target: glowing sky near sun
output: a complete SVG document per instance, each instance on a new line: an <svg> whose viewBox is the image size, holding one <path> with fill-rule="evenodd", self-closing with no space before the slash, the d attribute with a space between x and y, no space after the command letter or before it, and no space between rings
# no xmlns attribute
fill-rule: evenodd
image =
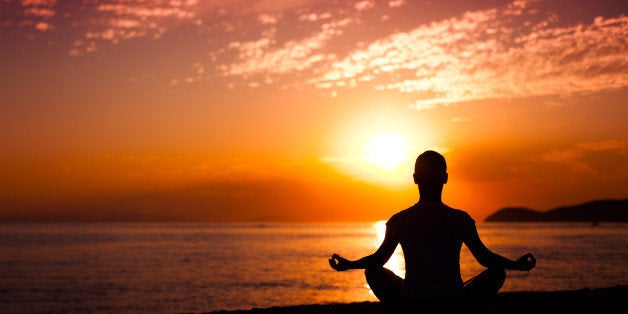
<svg viewBox="0 0 628 314"><path fill-rule="evenodd" d="M466 208L478 221L501 206L527 206L542 209L600 198L622 198L628 195L627 67L628 10L625 1L423 1L389 0L326 1L322 0L267 1L161 0L125 1L0 0L0 189L0 217L78 217L98 219L325 220L380 220L417 199L410 175L413 158L426 148L443 152L450 162L450 180L444 194L453 206Z"/></svg>

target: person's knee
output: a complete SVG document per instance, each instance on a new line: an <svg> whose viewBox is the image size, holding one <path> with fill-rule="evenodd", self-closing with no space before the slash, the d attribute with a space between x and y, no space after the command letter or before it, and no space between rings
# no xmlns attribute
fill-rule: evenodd
<svg viewBox="0 0 628 314"><path fill-rule="evenodd" d="M505 269L501 268L491 268L487 271L489 271L490 277L491 277L500 282L506 281L505 280L506 276L506 272Z"/></svg>
<svg viewBox="0 0 628 314"><path fill-rule="evenodd" d="M505 281L506 277L506 273L505 269L501 268L492 268L488 270L490 279L495 285L496 293L502 287Z"/></svg>
<svg viewBox="0 0 628 314"><path fill-rule="evenodd" d="M372 278L378 277L381 273L383 268L382 266L372 265L368 265L365 268L364 273L365 271L365 276L367 279L367 281Z"/></svg>
<svg viewBox="0 0 628 314"><path fill-rule="evenodd" d="M399 279L394 273L380 265L370 265L365 268L364 273L365 271L365 277L367 282L372 289L376 289L381 286L389 286L391 282L393 282L397 279Z"/></svg>

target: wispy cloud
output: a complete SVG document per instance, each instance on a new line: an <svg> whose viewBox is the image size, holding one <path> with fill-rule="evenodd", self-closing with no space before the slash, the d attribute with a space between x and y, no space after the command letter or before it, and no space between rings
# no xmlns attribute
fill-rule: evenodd
<svg viewBox="0 0 628 314"><path fill-rule="evenodd" d="M188 64L200 63L206 70L202 78L227 77L227 85L237 81L243 85L276 84L286 78L295 84L338 92L343 89L362 88L408 94L414 100L407 106L417 110L429 110L455 103L475 100L550 95L568 95L618 89L628 85L628 47L625 39L628 35L628 17L623 14L612 16L590 16L586 20L563 22L564 12L553 12L548 1L516 1L499 7L463 12L452 17L421 20L413 25L407 20L408 14L420 13L418 4L403 0L378 1L362 0L333 5L321 0L268 1L170 0L129 1L125 0L83 1L81 12L65 12L77 8L54 0L22 0L19 4L21 20L6 21L5 25L20 25L43 35L59 29L62 22L71 24L65 28L79 33L68 49L70 56L84 56L100 49L135 39L161 40L166 33L186 25L205 46L207 56L191 60ZM177 82L195 81L183 76ZM405 21L402 28L391 21ZM371 33L363 30L379 28Z"/></svg>
<svg viewBox="0 0 628 314"><path fill-rule="evenodd" d="M31 15L44 18L50 18L54 16L55 16L56 12L53 10L49 8L43 7L34 7L32 6L25 9L24 13L27 15Z"/></svg>
<svg viewBox="0 0 628 314"><path fill-rule="evenodd" d="M318 13L312 13L304 14L300 15L299 20L304 21L308 21L312 22L331 18L331 13L327 12L323 12L325 13L316 14Z"/></svg>
<svg viewBox="0 0 628 314"><path fill-rule="evenodd" d="M38 31L49 31L55 28L50 21L56 14L55 7L57 3L57 0L22 0L21 5L23 8L23 14L28 18L20 24L27 26L31 26Z"/></svg>
<svg viewBox="0 0 628 314"><path fill-rule="evenodd" d="M548 162L564 164L568 166L575 172L580 172L598 174L600 166L622 164L614 162L609 163L607 159L611 158L619 160L625 160L628 156L628 141L624 140L609 140L605 141L577 143L574 147L561 150L553 150L543 155L543 159ZM602 155L597 158L591 158L594 154Z"/></svg>
<svg viewBox="0 0 628 314"><path fill-rule="evenodd" d="M138 3L118 0L111 3L103 3L96 6L94 12L101 17L94 20L82 38L75 41L70 52L70 56L79 56L96 51L102 42L108 42L112 44L117 44L122 41L146 37L158 39L172 26L171 20L184 20L196 23L201 23L193 10L199 1L193 0L182 1L176 0L167 2L152 0Z"/></svg>
<svg viewBox="0 0 628 314"><path fill-rule="evenodd" d="M331 47L333 37L352 42L345 34L360 26L359 17L346 17L342 20L328 13L301 14L299 21L317 21L324 18L329 19L319 30L308 37L282 43L276 38L276 30L251 41L233 41L230 47L238 56L234 62L223 63L217 68L225 76L236 76L244 80L260 80L251 78L262 73L266 82L274 82L278 75L298 75L306 83L321 89L336 90L361 87L411 94L415 99L408 107L417 110L429 110L455 103L474 100L552 95L568 95L618 89L628 85L628 75L622 69L628 66L627 47L624 39L628 33L628 16L596 17L592 22L560 23L559 14L537 7L542 1L515 1L503 7L465 12L461 15L422 25L405 32L398 32L382 38L355 42L347 55L335 53ZM377 8L373 1L358 1L353 8L358 12ZM387 6L392 9L404 5L404 1L390 1Z"/></svg>
<svg viewBox="0 0 628 314"><path fill-rule="evenodd" d="M373 8L375 4L374 3L373 1L365 0L361 1L359 1L354 4L354 8L359 11L363 11L368 10Z"/></svg>
<svg viewBox="0 0 628 314"><path fill-rule="evenodd" d="M406 2L403 0L392 0L388 2L389 7L400 7Z"/></svg>
<svg viewBox="0 0 628 314"><path fill-rule="evenodd" d="M310 68L315 64L325 60L328 56L320 52L327 42L333 38L342 34L342 29L353 21L348 18L343 20L326 23L322 25L320 31L310 36L297 41L288 41L276 48L275 32L270 32L264 37L255 41L241 42L236 41L230 43L229 48L237 52L237 61L233 63L221 66L222 73L227 76L233 76L240 75L247 76L261 73L272 74L283 74L297 72Z"/></svg>
<svg viewBox="0 0 628 314"><path fill-rule="evenodd" d="M628 85L628 75L624 70L628 65L627 48L625 39L628 34L628 17L622 15L614 18L597 17L592 23L583 23L562 27L555 26L559 18L553 13L539 14L535 8L522 1L517 1L502 10L493 9L468 12L460 16L421 26L410 31L396 34L373 42L365 48L354 51L344 59L334 63L321 75L309 82L321 88L338 88L347 85L346 81L359 82L369 82L375 89L396 91L415 95L416 101L409 106L419 110L432 109L439 105L480 99L578 93L617 89Z"/></svg>

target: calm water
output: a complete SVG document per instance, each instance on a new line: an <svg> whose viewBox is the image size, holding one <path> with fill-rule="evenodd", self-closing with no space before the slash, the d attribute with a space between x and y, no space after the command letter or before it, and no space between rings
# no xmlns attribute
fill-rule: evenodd
<svg viewBox="0 0 628 314"><path fill-rule="evenodd" d="M338 273L329 268L327 258L335 252L352 259L371 253L379 243L383 226L382 222L345 224L28 224L0 224L0 312L204 312L223 309L240 309L285 305L376 300L365 285L362 272L357 270ZM531 251L537 256L537 267L529 273L511 271L502 291L577 289L587 287L602 287L628 283L628 224L497 224L478 224L478 230L489 248L512 259ZM461 258L463 279L469 278L482 269L465 248ZM403 276L403 258L399 249L387 266Z"/></svg>

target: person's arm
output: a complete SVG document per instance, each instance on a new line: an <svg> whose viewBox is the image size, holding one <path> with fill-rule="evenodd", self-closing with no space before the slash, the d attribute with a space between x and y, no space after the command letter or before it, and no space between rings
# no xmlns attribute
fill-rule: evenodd
<svg viewBox="0 0 628 314"><path fill-rule="evenodd" d="M340 271L351 269L364 269L368 266L383 266L389 259L393 253L398 243L389 232L387 227L387 229L384 240L378 249L373 254L366 256L354 261L348 260L342 257L337 254L333 254L329 261L330 266L335 270Z"/></svg>
<svg viewBox="0 0 628 314"><path fill-rule="evenodd" d="M520 257L516 260L512 260L495 253L488 249L483 243L480 238L474 225L469 238L465 243L473 255L480 264L488 268L500 268L512 270L528 271L535 267L536 263L535 257L530 252Z"/></svg>

